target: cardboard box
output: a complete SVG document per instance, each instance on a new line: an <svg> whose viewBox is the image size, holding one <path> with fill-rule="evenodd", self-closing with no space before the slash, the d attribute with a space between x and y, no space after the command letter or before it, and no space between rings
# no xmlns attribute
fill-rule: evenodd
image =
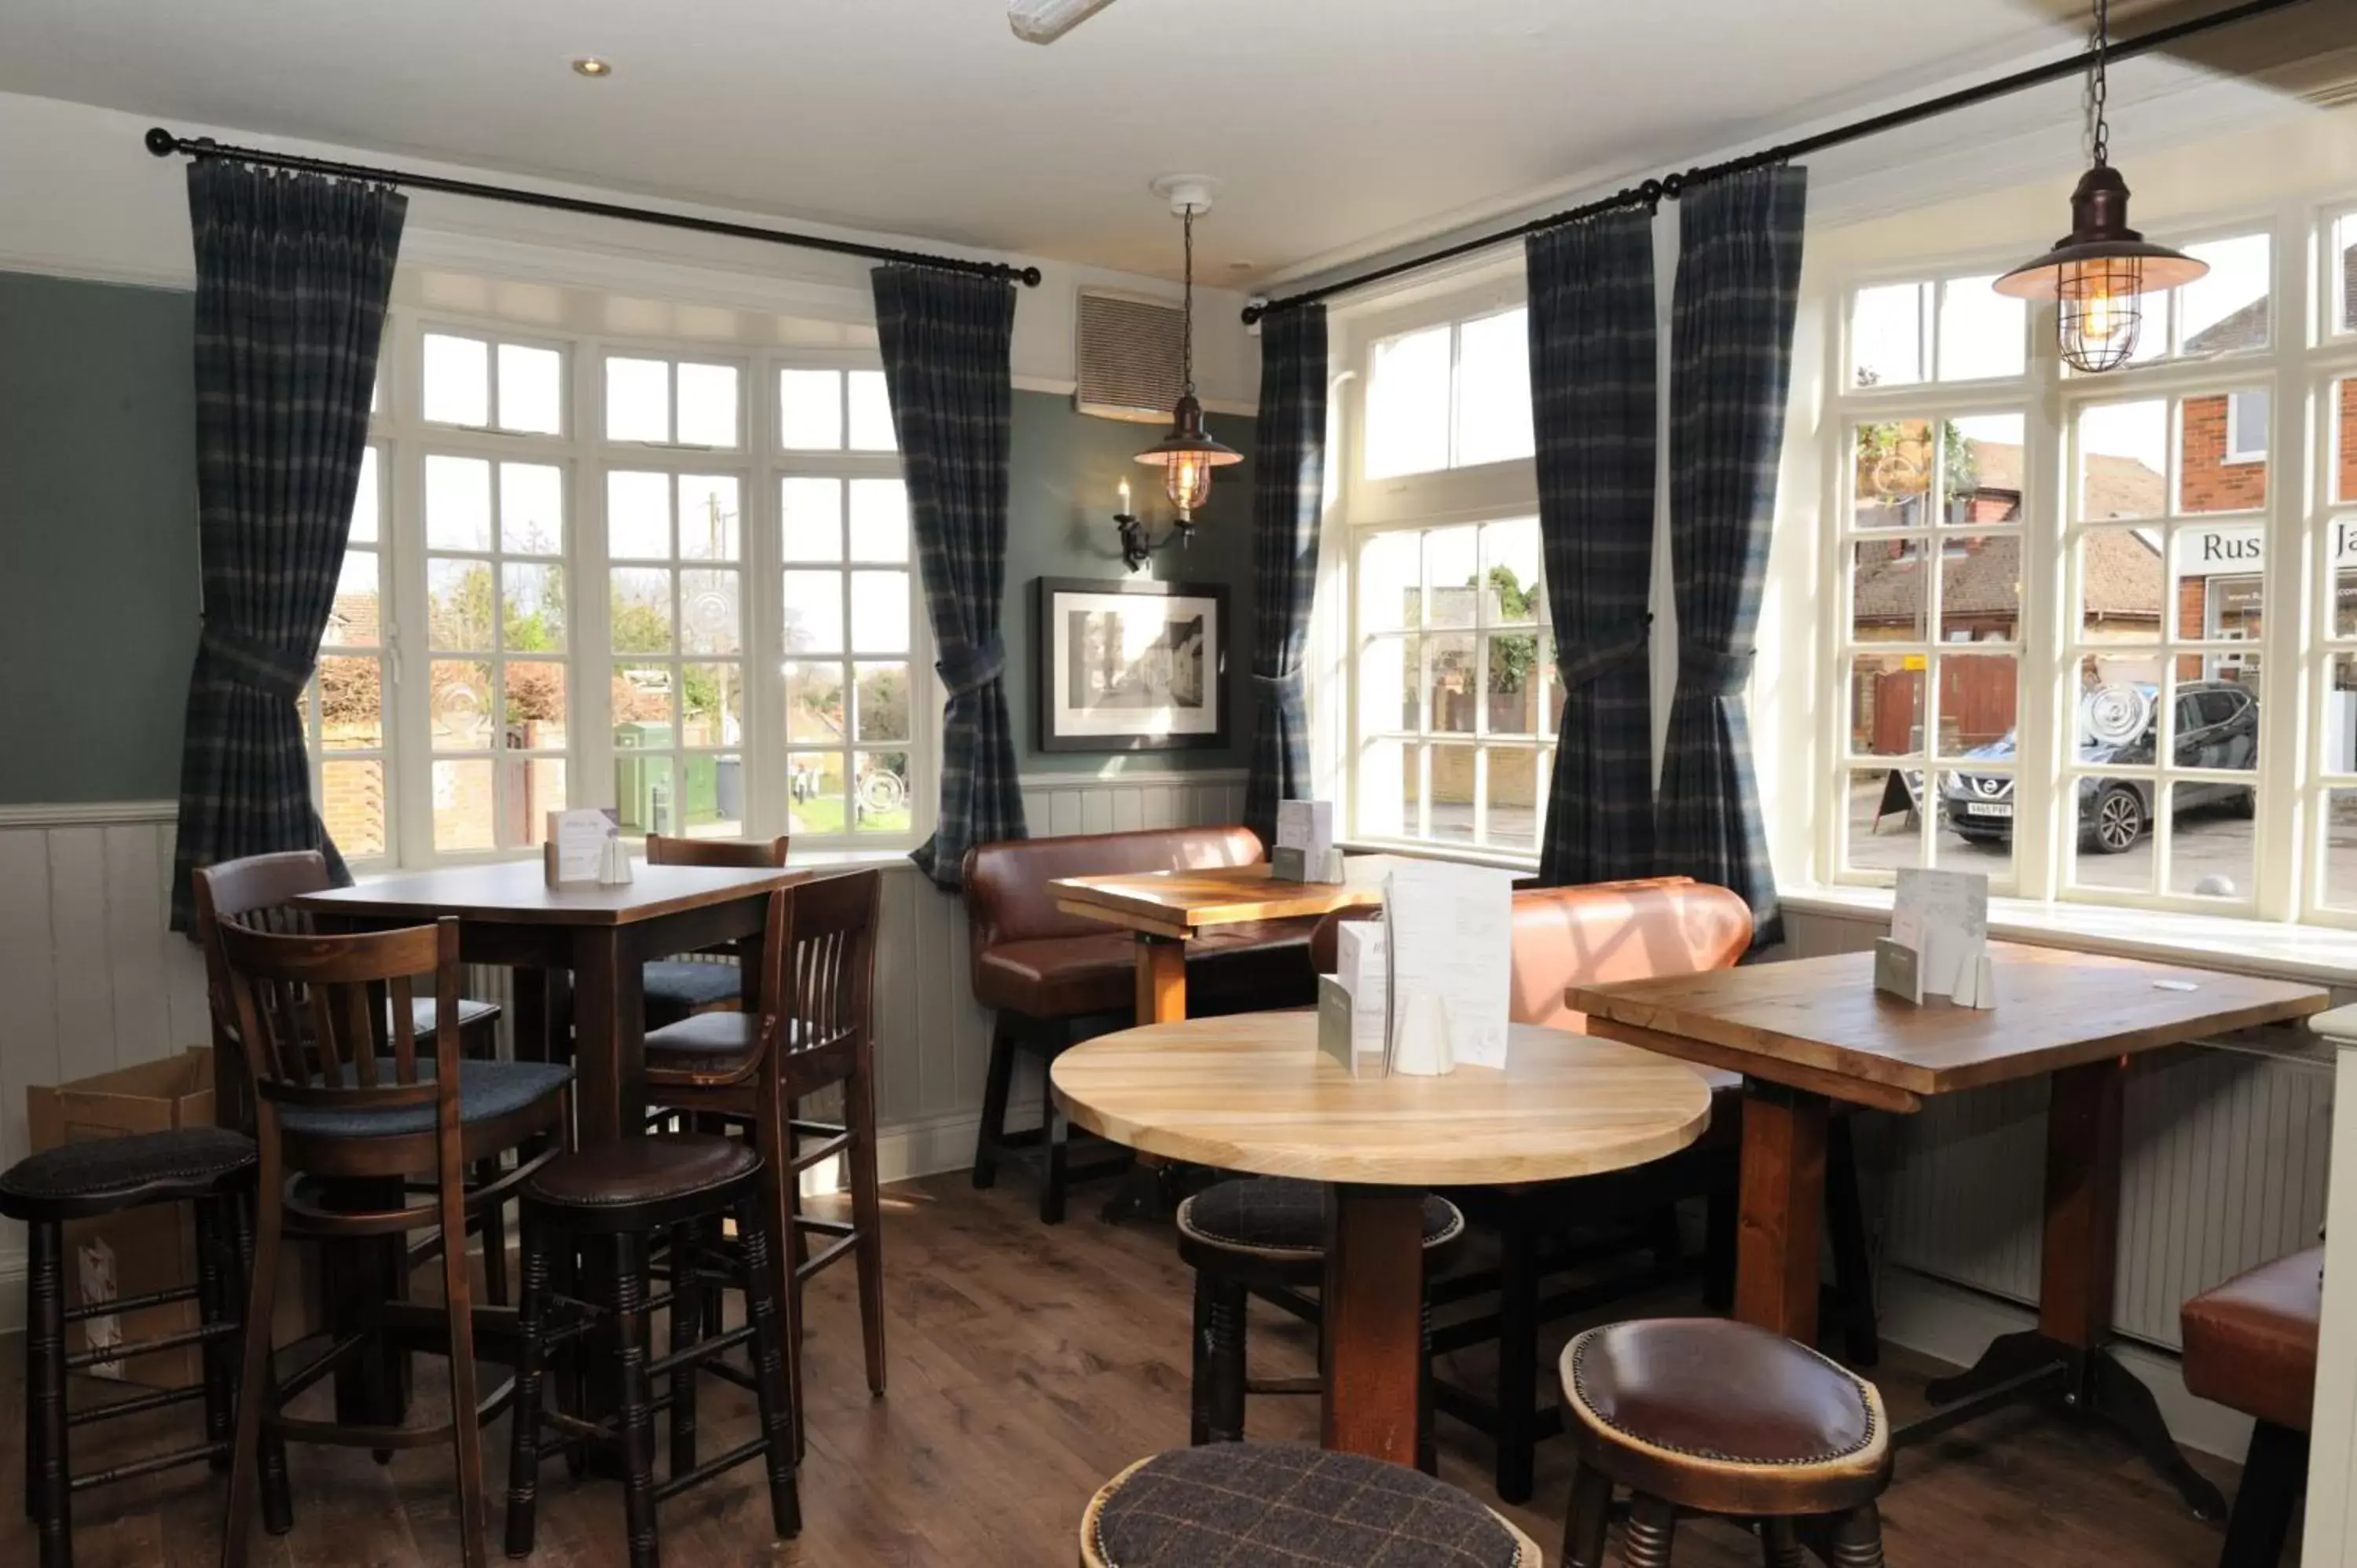
<svg viewBox="0 0 2357 1568"><path fill-rule="evenodd" d="M102 1073L65 1085L27 1087L27 1109L30 1146L36 1153L79 1141L214 1124L212 1050L193 1047L179 1056ZM180 1202L71 1222L65 1227L67 1305L75 1307L193 1283L197 1273L192 1206ZM69 1350L156 1338L199 1326L198 1305L188 1300L123 1316L102 1316L68 1326ZM201 1377L200 1350L192 1346L88 1368L91 1374L157 1388L186 1386ZM276 1330L281 1345L304 1335L317 1323L316 1294L307 1285L307 1247L284 1250Z"/></svg>

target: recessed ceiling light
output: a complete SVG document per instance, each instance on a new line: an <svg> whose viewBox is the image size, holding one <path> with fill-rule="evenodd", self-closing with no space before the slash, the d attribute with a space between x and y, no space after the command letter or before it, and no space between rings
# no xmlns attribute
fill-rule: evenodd
<svg viewBox="0 0 2357 1568"><path fill-rule="evenodd" d="M597 57L579 57L571 60L571 68L577 74L586 78L597 79L610 76L614 69L610 62Z"/></svg>

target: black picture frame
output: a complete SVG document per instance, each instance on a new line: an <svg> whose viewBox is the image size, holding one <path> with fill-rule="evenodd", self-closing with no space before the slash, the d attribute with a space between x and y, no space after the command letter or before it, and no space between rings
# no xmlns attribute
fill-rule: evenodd
<svg viewBox="0 0 2357 1568"><path fill-rule="evenodd" d="M1037 749L1042 752L1087 753L1224 749L1232 744L1226 650L1230 615L1228 585L1218 583L1174 583L1131 577L1099 579L1042 576L1033 579L1032 634ZM1106 707L1107 719L1086 728L1074 725L1079 704L1070 700L1082 684L1071 660L1059 663L1057 628L1084 607L1065 602L1082 598L1098 600L1115 596L1140 600L1187 601L1209 605L1209 624L1199 630L1197 685L1211 710L1208 726L1177 731L1142 726L1135 731L1118 728L1118 708ZM1163 611L1165 628L1174 625L1171 607ZM1146 613L1153 607L1141 602L1137 611Z"/></svg>

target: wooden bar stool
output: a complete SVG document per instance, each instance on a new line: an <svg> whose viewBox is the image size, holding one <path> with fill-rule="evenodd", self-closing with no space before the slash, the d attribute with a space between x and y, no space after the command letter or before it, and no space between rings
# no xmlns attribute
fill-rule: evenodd
<svg viewBox="0 0 2357 1568"><path fill-rule="evenodd" d="M628 1557L631 1568L655 1568L660 1561L657 1504L758 1456L766 1458L773 1529L781 1539L798 1534L800 1520L781 1294L770 1257L775 1236L762 1195L762 1158L745 1143L706 1134L675 1133L623 1141L560 1158L540 1168L522 1190L522 1353L513 1422L506 1546L511 1558L533 1552L541 1429L560 1432L568 1451L594 1444L619 1444L623 1460ZM609 1240L618 1272L613 1298L621 1361L621 1406L616 1417L598 1423L543 1408L541 1387L551 1347L570 1347L607 1309L550 1289L551 1261L586 1235ZM697 1459L695 1380L699 1371L733 1372L716 1359L737 1345L749 1343L760 1431L752 1440L705 1462ZM707 1320L702 1296L715 1283L747 1291L746 1324L736 1330L696 1337ZM670 1237L672 1294L650 1299L650 1255L658 1238ZM654 1478L653 1416L667 1407L671 1420L671 1474L659 1485ZM739 1230L734 1262L714 1272L719 1254L704 1242L724 1217L734 1217ZM649 1326L651 1314L669 1310L671 1353L649 1361ZM653 1379L668 1378L668 1396L658 1402L650 1391Z"/></svg>
<svg viewBox="0 0 2357 1568"><path fill-rule="evenodd" d="M1081 1568L1542 1568L1543 1553L1528 1537L1469 1494L1416 1472L1365 1456L1291 1444L1232 1443L1171 1452L1134 1464L1096 1492L1080 1523Z"/></svg>
<svg viewBox="0 0 2357 1568"><path fill-rule="evenodd" d="M1299 1292L1322 1285L1326 1262L1326 1194L1319 1182L1279 1177L1246 1177L1222 1181L1183 1200L1177 1212L1179 1255L1196 1272L1190 1442L1194 1444L1243 1441L1246 1394L1318 1394L1319 1378L1254 1380L1247 1373L1246 1303L1253 1293L1316 1323L1317 1306ZM1466 1235L1465 1219L1454 1205L1434 1195L1424 1201L1424 1256L1427 1281L1453 1257ZM1424 1324L1426 1347L1417 1427L1417 1466L1429 1474L1437 1466L1432 1430L1429 1293Z"/></svg>
<svg viewBox="0 0 2357 1568"><path fill-rule="evenodd" d="M238 1303L251 1260L252 1235L245 1204L253 1186L257 1153L251 1138L212 1128L190 1128L67 1144L24 1159L0 1176L0 1214L28 1226L26 1504L38 1530L40 1568L70 1568L72 1493L201 1461L219 1467L228 1460L234 1403L234 1340L242 1319ZM182 1199L193 1202L199 1269L196 1281L138 1297L66 1306L65 1223ZM198 1400L203 1402L205 1442L80 1477L70 1470L70 1429ZM202 1377L199 1383L71 1411L68 1392L68 1372L193 1344L201 1346ZM199 1327L151 1340L67 1350L66 1329L72 1323L194 1299L199 1307Z"/></svg>
<svg viewBox="0 0 2357 1568"><path fill-rule="evenodd" d="M1768 1568L1801 1568L1803 1540L1832 1568L1881 1568L1884 1557L1876 1500L1890 1483L1889 1424L1877 1389L1813 1350L1756 1326L1717 1319L1664 1319L1628 1322L1590 1330L1572 1339L1559 1363L1564 1397L1578 1454L1563 1556L1566 1568L1600 1568L1615 1486L1634 1493L1621 1553L1625 1568L1667 1568L1680 1512L1723 1516L1759 1523Z"/></svg>

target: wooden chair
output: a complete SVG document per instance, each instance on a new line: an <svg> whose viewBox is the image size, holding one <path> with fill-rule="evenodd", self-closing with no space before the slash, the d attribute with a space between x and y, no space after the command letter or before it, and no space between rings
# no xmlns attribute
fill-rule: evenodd
<svg viewBox="0 0 2357 1568"><path fill-rule="evenodd" d="M801 884L771 894L759 962L749 975L746 1011L701 1013L647 1035L645 1061L649 1097L699 1120L715 1116L749 1126L763 1162L763 1196L771 1235L787 1240L778 1248L790 1325L788 1342L798 1360L802 1286L814 1273L849 1255L856 1257L867 1377L873 1394L886 1387L880 1203L877 1173L871 1010L881 874L869 871ZM797 1211L801 1172L837 1154L846 1157L854 1214L849 1223L805 1217ZM840 1124L804 1120L795 1114L801 1101L838 1084L844 1099ZM807 1253L805 1238L828 1240L815 1254ZM791 1378L799 1413L799 1369Z"/></svg>
<svg viewBox="0 0 2357 1568"><path fill-rule="evenodd" d="M267 1526L276 1534L292 1527L283 1446L287 1438L387 1452L449 1441L455 1449L462 1558L468 1568L484 1564L480 1423L506 1392L478 1402L473 1297L464 1239L469 1214L499 1203L570 1139L570 1069L545 1063L464 1062L458 1046L459 921L448 918L431 927L336 937L278 935L221 920L213 927L233 1029L251 1082L259 1159L257 1240L249 1299L222 1563L242 1565L258 1473ZM394 1301L378 1304L317 1357L285 1379L275 1374L271 1331L283 1237L404 1237L413 1228L440 1227L445 1305L434 1309ZM452 1420L432 1429L403 1425L388 1391L369 1423L290 1418L284 1404L348 1362L393 1342L449 1358ZM424 1174L435 1183L428 1201L357 1214L322 1207L317 1183L350 1180L396 1185ZM468 1191L466 1171L532 1142L540 1150L488 1188ZM421 1055L413 1009L420 976L431 983L436 1025L430 1053ZM385 1361L362 1362L382 1379ZM199 871L201 900L210 874Z"/></svg>
<svg viewBox="0 0 2357 1568"><path fill-rule="evenodd" d="M646 961L641 975L647 1028L654 1029L704 1011L741 1009L742 965L674 957ZM768 841L706 840L650 833L645 840L647 864L743 868L782 867L787 862L789 837L782 835ZM731 945L715 950L717 954L737 951Z"/></svg>

